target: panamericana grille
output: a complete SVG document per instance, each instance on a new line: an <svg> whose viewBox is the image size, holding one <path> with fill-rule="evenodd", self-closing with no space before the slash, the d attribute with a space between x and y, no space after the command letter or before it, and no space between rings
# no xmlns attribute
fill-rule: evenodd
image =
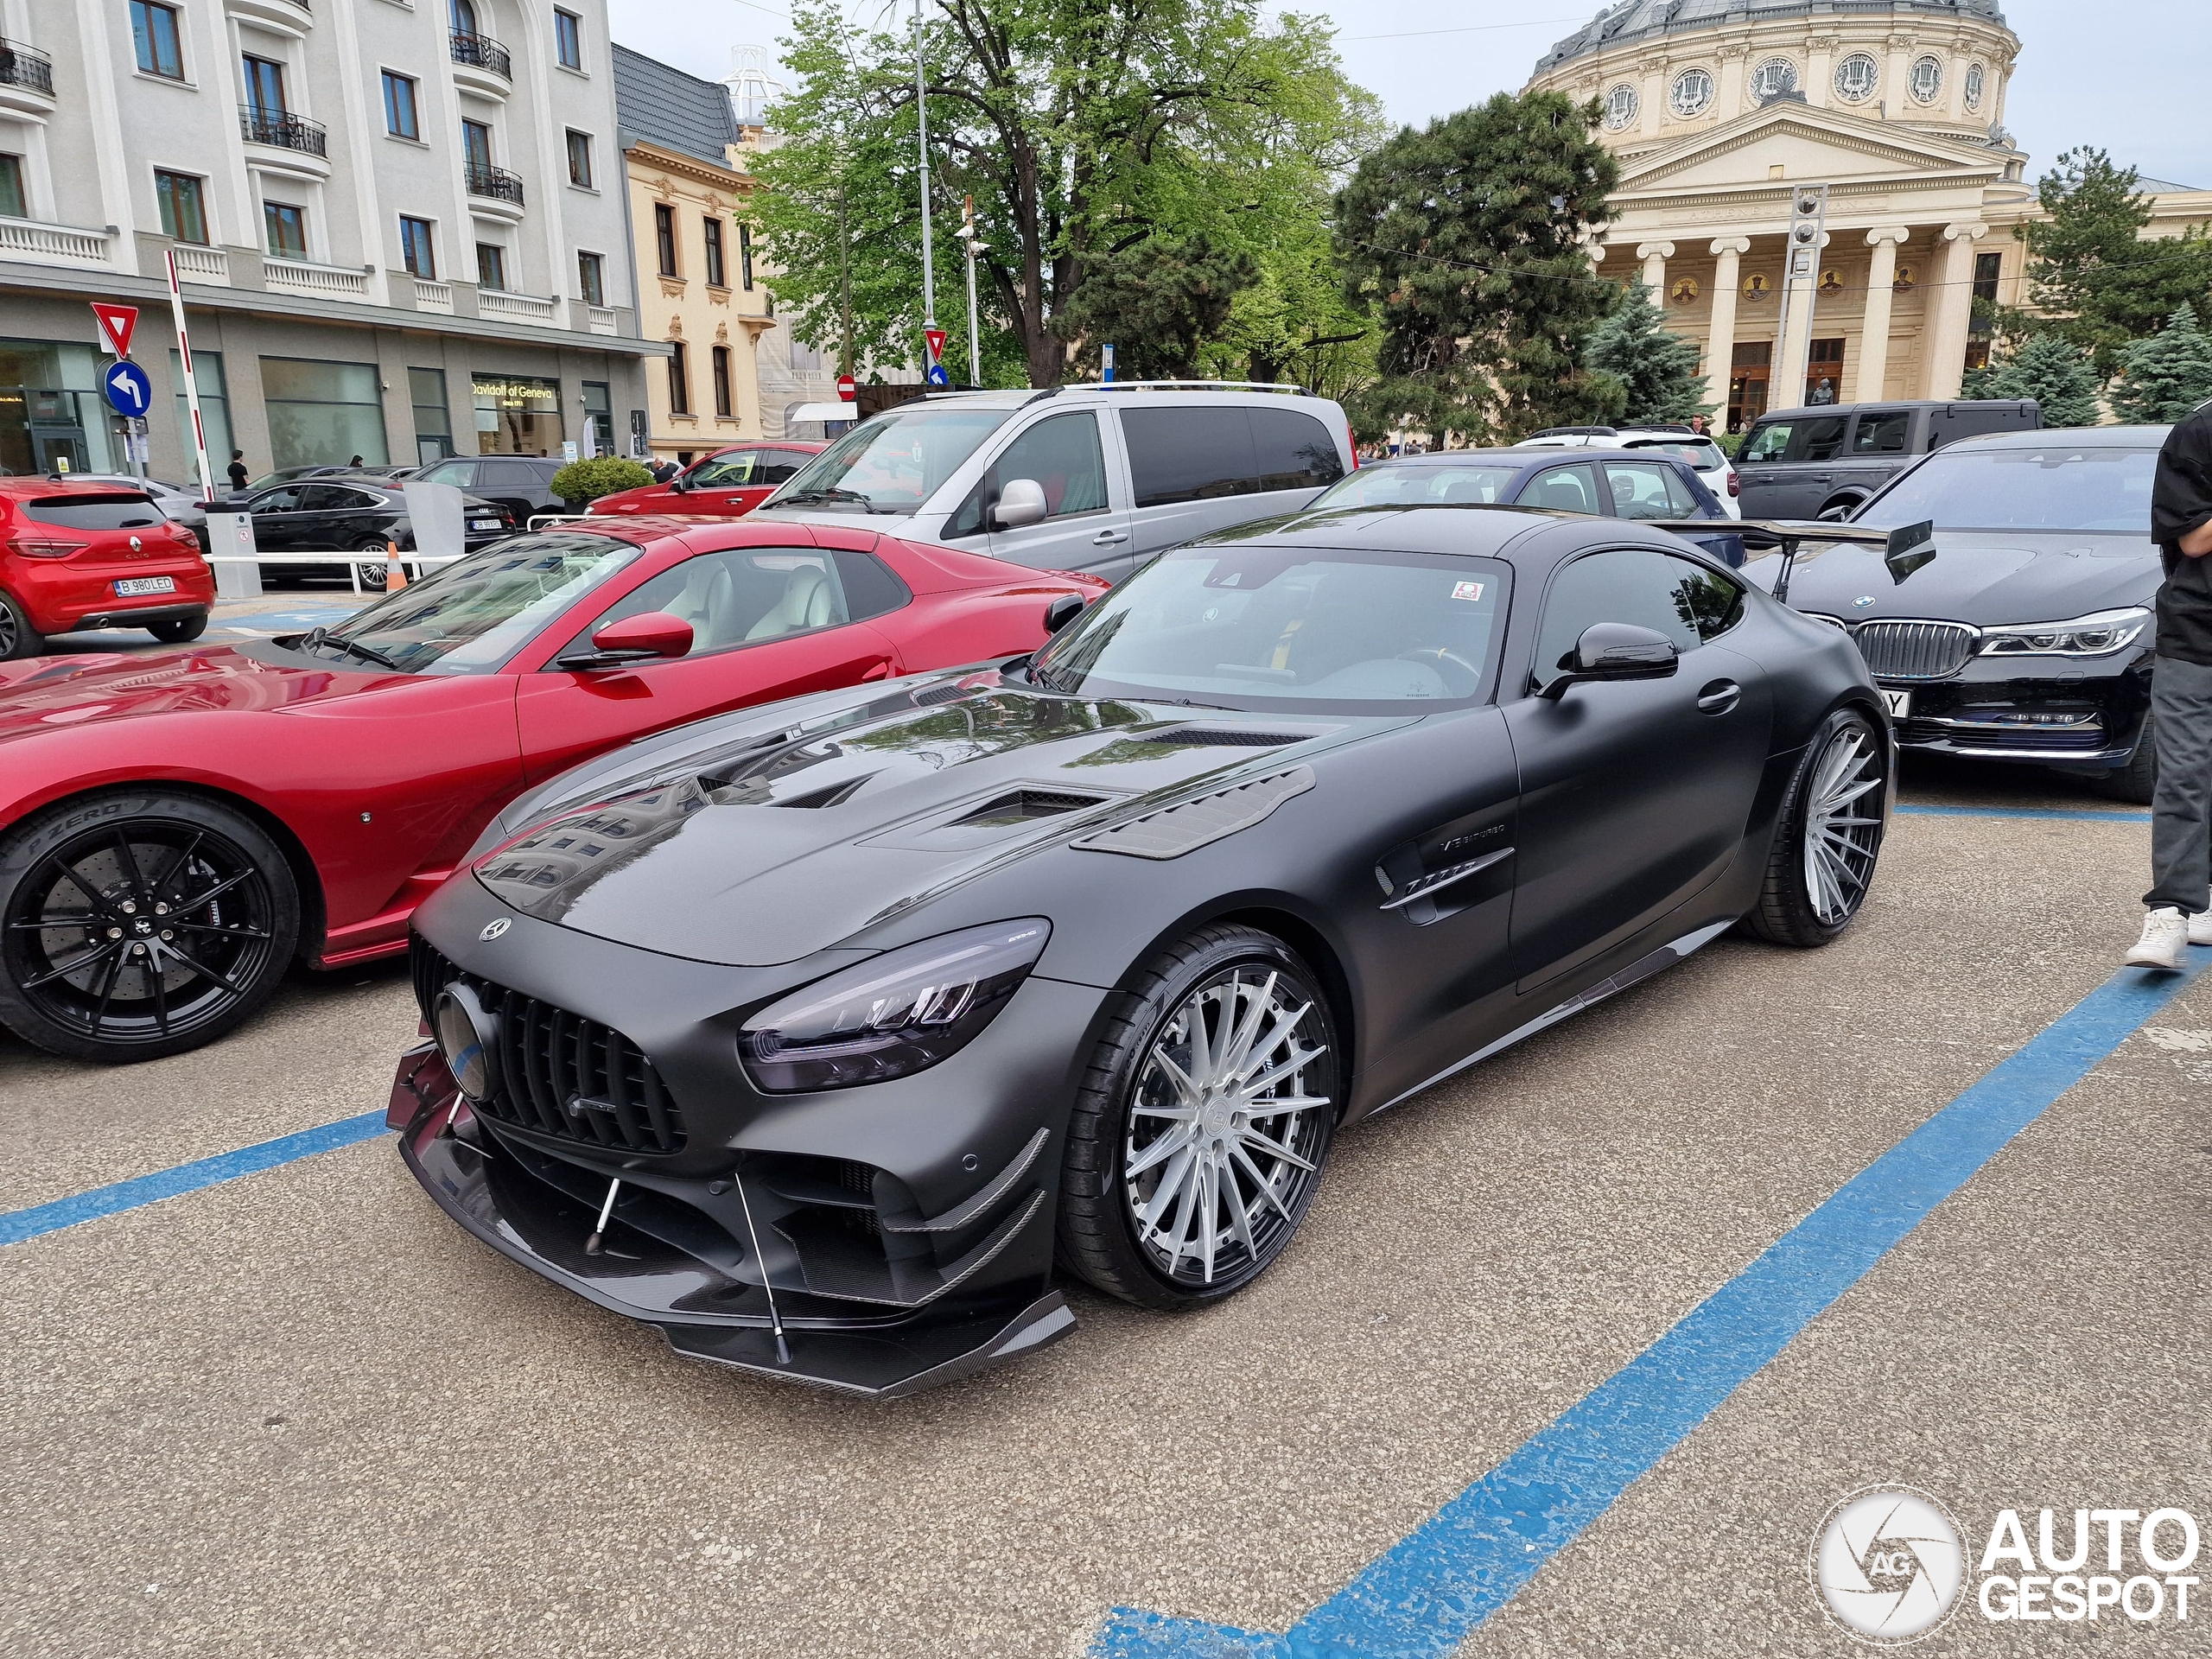
<svg viewBox="0 0 2212 1659"><path fill-rule="evenodd" d="M1957 672L1972 658L1977 632L1964 625L1942 621L1878 620L1862 623L1850 632L1871 674L1880 679L1930 679L1944 677Z"/></svg>
<svg viewBox="0 0 2212 1659"><path fill-rule="evenodd" d="M500 1122L583 1144L645 1154L673 1153L684 1146L685 1134L681 1111L652 1064L631 1040L614 1029L461 970L417 935L410 938L410 971L418 1003L427 1020L442 988L457 980L469 985L499 1023L499 1081L480 1109Z"/></svg>

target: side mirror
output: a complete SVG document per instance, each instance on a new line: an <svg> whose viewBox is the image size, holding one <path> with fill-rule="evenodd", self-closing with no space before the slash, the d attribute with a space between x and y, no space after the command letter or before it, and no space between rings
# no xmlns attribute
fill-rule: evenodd
<svg viewBox="0 0 2212 1659"><path fill-rule="evenodd" d="M1080 615L1086 607L1086 601L1078 594L1069 594L1058 596L1048 604L1045 613L1044 624L1047 635L1058 633Z"/></svg>
<svg viewBox="0 0 2212 1659"><path fill-rule="evenodd" d="M664 612L646 612L610 623L593 633L590 652L571 654L556 660L556 667L581 671L613 669L645 660L683 658L691 651L696 636L690 622Z"/></svg>
<svg viewBox="0 0 2212 1659"><path fill-rule="evenodd" d="M1680 653L1671 639L1653 630L1623 623L1597 623L1585 630L1561 664L1567 671L1545 687L1540 696L1554 702L1575 683L1669 677L1677 671Z"/></svg>
<svg viewBox="0 0 2212 1659"><path fill-rule="evenodd" d="M1826 509L1818 514L1818 521L1822 522L1841 523L1847 521L1852 509L1849 505L1840 504Z"/></svg>
<svg viewBox="0 0 2212 1659"><path fill-rule="evenodd" d="M673 493L687 493L692 487L689 471L678 474L670 480L667 486Z"/></svg>
<svg viewBox="0 0 2212 1659"><path fill-rule="evenodd" d="M1007 480L1001 487L998 501L992 512L992 526L1001 531L1020 528L1043 520L1047 515L1047 504L1041 486L1033 480L1020 478Z"/></svg>

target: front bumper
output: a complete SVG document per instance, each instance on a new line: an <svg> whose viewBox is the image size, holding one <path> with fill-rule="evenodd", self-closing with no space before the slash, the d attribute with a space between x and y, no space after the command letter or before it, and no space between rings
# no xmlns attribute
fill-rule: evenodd
<svg viewBox="0 0 2212 1659"><path fill-rule="evenodd" d="M1909 711L1893 720L1898 745L1904 751L2073 767L2088 772L2124 766L2133 753L2149 709L2152 657L2138 652L2117 664L2056 658L2029 667L2032 659L1975 658L1955 675L1938 681L1876 677L1884 691L1910 693Z"/></svg>

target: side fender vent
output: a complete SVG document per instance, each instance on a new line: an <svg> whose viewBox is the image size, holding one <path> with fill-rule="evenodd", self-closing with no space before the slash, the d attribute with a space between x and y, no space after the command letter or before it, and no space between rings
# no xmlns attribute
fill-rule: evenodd
<svg viewBox="0 0 2212 1659"><path fill-rule="evenodd" d="M1284 802L1314 787L1316 779L1310 768L1301 766L1190 799L1110 827L1072 842L1073 848L1159 860L1173 859L1259 823Z"/></svg>

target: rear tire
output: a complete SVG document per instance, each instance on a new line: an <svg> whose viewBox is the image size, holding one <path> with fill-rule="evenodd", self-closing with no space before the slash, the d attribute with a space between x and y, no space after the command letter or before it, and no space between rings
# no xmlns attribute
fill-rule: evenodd
<svg viewBox="0 0 2212 1659"><path fill-rule="evenodd" d="M44 651L46 642L19 603L4 592L0 592L0 661L14 660L39 655Z"/></svg>
<svg viewBox="0 0 2212 1659"><path fill-rule="evenodd" d="M157 641L169 645L181 645L196 639L205 632L208 620L205 612L194 616L152 622L147 625L148 630Z"/></svg>
<svg viewBox="0 0 2212 1659"><path fill-rule="evenodd" d="M1885 825L1891 757L1890 746L1866 713L1847 708L1830 715L1807 746L1788 789L1757 906L1742 918L1743 930L1771 944L1815 949L1831 943L1850 926L1871 885Z"/></svg>

